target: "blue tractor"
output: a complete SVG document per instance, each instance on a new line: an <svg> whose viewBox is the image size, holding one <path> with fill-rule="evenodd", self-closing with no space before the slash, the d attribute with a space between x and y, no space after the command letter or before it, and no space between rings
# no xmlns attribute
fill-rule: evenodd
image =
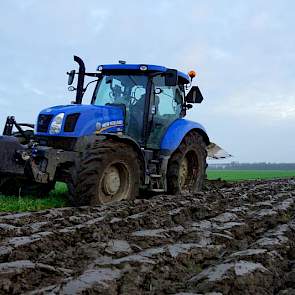
<svg viewBox="0 0 295 295"><path fill-rule="evenodd" d="M5 194L38 194L43 195L52 190L56 181L67 183L71 203L76 206L102 204L123 200L129 200L139 195L141 191L159 193L179 194L200 191L206 174L207 147L210 143L207 133L202 125L185 119L187 111L196 103L201 103L203 98L199 88L191 85L194 72L187 74L161 66L144 64L127 64L121 60L118 64L99 65L96 72L86 72L84 62L75 55L74 60L79 64L79 71L72 70L68 75L69 90L76 91L76 99L72 104L50 107L40 112L35 125L17 123L14 117L7 118L3 134L0 138L0 193ZM82 104L84 94L90 84L95 85L90 104ZM71 86L77 76L77 87ZM85 84L85 77L91 82ZM30 126L33 130L24 130Z"/></svg>

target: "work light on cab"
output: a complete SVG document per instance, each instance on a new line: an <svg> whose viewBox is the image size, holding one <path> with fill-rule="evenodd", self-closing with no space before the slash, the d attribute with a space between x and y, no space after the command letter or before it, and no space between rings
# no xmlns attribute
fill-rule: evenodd
<svg viewBox="0 0 295 295"><path fill-rule="evenodd" d="M146 65L141 65L140 68L141 71L145 71L149 69L148 68Z"/></svg>

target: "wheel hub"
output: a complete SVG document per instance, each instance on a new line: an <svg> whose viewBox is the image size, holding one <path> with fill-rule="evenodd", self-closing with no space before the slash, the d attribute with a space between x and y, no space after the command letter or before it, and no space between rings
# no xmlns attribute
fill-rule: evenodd
<svg viewBox="0 0 295 295"><path fill-rule="evenodd" d="M105 172L104 180L103 184L103 188L104 192L108 195L114 195L119 191L121 184L120 174L118 169L114 166L112 164Z"/></svg>

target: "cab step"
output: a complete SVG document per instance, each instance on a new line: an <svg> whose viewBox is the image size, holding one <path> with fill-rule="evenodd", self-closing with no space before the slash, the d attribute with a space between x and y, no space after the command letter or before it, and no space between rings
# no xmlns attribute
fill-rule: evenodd
<svg viewBox="0 0 295 295"><path fill-rule="evenodd" d="M150 177L153 178L162 178L162 175L156 174L150 174Z"/></svg>

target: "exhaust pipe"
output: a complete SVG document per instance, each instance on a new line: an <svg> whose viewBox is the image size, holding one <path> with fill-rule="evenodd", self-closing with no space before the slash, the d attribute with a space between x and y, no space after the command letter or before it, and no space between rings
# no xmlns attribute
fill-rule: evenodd
<svg viewBox="0 0 295 295"><path fill-rule="evenodd" d="M74 55L74 61L78 63L79 65L78 80L77 84L76 97L76 104L81 104L82 102L83 97L84 93L84 87L85 69L85 65L83 61L80 57Z"/></svg>

